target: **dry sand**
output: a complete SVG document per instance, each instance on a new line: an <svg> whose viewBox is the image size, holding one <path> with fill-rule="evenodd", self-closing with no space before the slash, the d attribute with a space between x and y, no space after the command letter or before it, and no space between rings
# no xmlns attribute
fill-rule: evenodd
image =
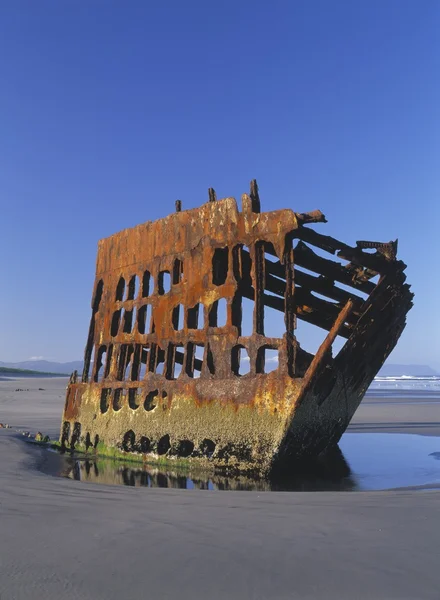
<svg viewBox="0 0 440 600"><path fill-rule="evenodd" d="M37 470L43 461L52 459L46 451L28 446L14 430L0 429L0 600L18 600L31 598L96 600L129 599L288 599L439 599L440 591L440 491L337 493L216 492L120 487L86 484L46 475ZM37 429L56 438L63 405L66 379L6 381L0 382L0 421L35 433ZM373 431L383 423L392 431L439 433L439 405L391 407L375 402L360 407L352 428ZM15 392L16 387L30 391Z"/></svg>

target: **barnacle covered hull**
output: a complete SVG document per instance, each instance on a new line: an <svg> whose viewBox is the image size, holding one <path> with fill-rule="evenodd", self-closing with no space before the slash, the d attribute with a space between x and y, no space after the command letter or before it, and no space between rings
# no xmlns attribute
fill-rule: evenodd
<svg viewBox="0 0 440 600"><path fill-rule="evenodd" d="M403 271L406 266L395 258L396 245L359 242L356 248L315 232L309 225L326 220L319 211L300 215L288 209L261 214L257 187L253 181L250 195L243 194L241 212L233 198L217 201L211 189L209 202L197 209L177 212L165 218L124 231L99 242L92 312L82 377L73 374L68 387L60 438L63 446L117 450L150 460L182 459L202 466L267 470L301 457L316 455L336 444L349 423L366 390L401 334L412 299ZM323 340L315 356L303 350L295 335L297 319L313 324L323 332ZM275 322L270 313L282 315L282 325L273 337L267 335ZM332 347L337 337L347 341L334 358ZM373 255L365 247L377 249Z"/></svg>

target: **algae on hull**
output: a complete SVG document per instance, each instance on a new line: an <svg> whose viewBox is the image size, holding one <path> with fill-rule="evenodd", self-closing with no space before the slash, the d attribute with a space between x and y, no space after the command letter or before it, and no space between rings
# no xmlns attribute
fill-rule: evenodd
<svg viewBox="0 0 440 600"><path fill-rule="evenodd" d="M104 446L145 455L151 460L179 457L195 462L267 471L294 458L319 454L339 441L370 383L397 342L413 297L405 281L404 264L396 259L397 243L358 242L355 248L317 232L308 225L327 221L320 211L302 214L286 209L262 214L256 182L252 182L250 195L243 194L241 213L234 198L217 200L211 188L208 202L197 209L182 211L178 202L175 214L121 232L99 242L91 320L81 381L74 372L68 387L60 437L62 445ZM302 349L295 335L297 318L328 332L314 357ZM267 330L272 321L270 313L284 315L283 337L269 337ZM268 351L277 352L278 368L268 373ZM331 350L336 337L345 338L345 345L334 358ZM252 313L252 331L246 336L244 328L250 302Z"/></svg>

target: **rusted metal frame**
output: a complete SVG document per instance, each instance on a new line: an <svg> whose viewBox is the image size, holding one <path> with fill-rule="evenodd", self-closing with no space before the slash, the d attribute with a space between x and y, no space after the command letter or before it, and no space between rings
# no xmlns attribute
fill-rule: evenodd
<svg viewBox="0 0 440 600"><path fill-rule="evenodd" d="M352 264L361 266L375 273L383 275L388 273L392 273L398 271L402 271L406 268L406 264L401 261L391 261L381 254L376 254L376 255L365 252L358 248L353 249L347 248L338 252L337 256L352 263Z"/></svg>
<svg viewBox="0 0 440 600"><path fill-rule="evenodd" d="M207 341L206 350L206 366L207 370L206 373L210 375L215 375L215 367L214 356L211 348L211 344Z"/></svg>
<svg viewBox="0 0 440 600"><path fill-rule="evenodd" d="M179 284L183 275L183 262L180 258L176 258L173 263L172 274L172 285L175 285Z"/></svg>
<svg viewBox="0 0 440 600"><path fill-rule="evenodd" d="M126 359L127 355L128 345L122 342L119 346L116 359L116 370L115 377L117 381L123 381L123 375L124 377Z"/></svg>
<svg viewBox="0 0 440 600"><path fill-rule="evenodd" d="M297 318L298 318L328 331L331 329L334 321L333 315L323 314L322 311L307 307L298 304L295 298L295 310ZM271 308L284 312L284 299L266 294L264 296L264 303ZM242 286L242 294L249 299L253 300L253 291L248 287ZM341 330L341 336L345 337L349 337L351 333L350 327L346 325ZM295 294L298 290L298 289L297 287Z"/></svg>
<svg viewBox="0 0 440 600"><path fill-rule="evenodd" d="M126 335L131 335L133 328L133 315L134 311L133 308L131 308L125 307L124 314L124 318L122 328L123 333L128 334Z"/></svg>
<svg viewBox="0 0 440 600"><path fill-rule="evenodd" d="M141 387L136 379L136 373L138 368L135 364L139 353L141 363L147 362L148 366L153 362L155 375L150 377L151 373L147 370L146 377L149 386L159 387L159 375L156 371L161 350L157 344L161 345L165 355L164 376L168 378L170 370L174 373L169 365L175 359L173 346L185 348L185 353L181 352L182 357L180 362L184 363L188 346L194 350L196 344L200 340L199 333L204 334L203 343L205 349L203 361L199 361L200 368L208 376L214 373L213 356L209 357L210 346L211 342L216 355L217 367L217 374L219 378L227 378L231 376L230 369L231 354L232 348L243 345L248 349L252 364L257 367L258 372L262 372L261 358L264 354L262 348L270 343L270 339L258 333L259 326L255 323L253 334L246 338L238 336L241 332L232 327L242 320L236 317L231 324L231 295L233 308L237 308L242 297L248 297L255 301L255 314L263 315L265 303L275 309L284 311L286 327L293 333L295 327L288 327L288 316L295 322L295 299L298 303L297 309L299 317L332 332L335 323L334 316L340 317L339 311L349 298L354 304L348 320L358 325L357 313L361 312L363 319L362 329L357 329L359 335L351 337L358 339L359 345L353 344L352 355L356 354L358 362L362 362L362 351L367 358L363 362L372 362L372 353L368 347L374 347L374 351L383 349L385 353L389 350L389 344L380 340L385 332L392 337L397 329L402 328L403 317L395 318L395 313L402 311L410 302L405 290L401 295L396 282L396 289L386 290L382 288L383 294L382 312L376 316L376 304L368 304L363 300L335 286L337 279L329 276L327 268L317 271L318 277L302 272L297 260L293 277L293 260L291 256L287 258L285 248L282 257L279 253L282 247L280 238L271 237L278 251L278 255L275 263L269 260L267 256L257 255L254 247L259 243L264 244L264 253L276 255L273 245L268 242L258 242L264 238L265 223L270 236L275 236L276 231L275 220L280 222L281 228L284 232L293 216L290 210L288 215L282 211L280 215L268 214L261 215L261 219L250 216L248 211L255 210L249 197L243 203L245 214L241 213L238 228L227 232L227 238L230 242L222 241L222 235L213 235L213 246L227 246L229 250L229 260L228 293L224 293L220 290L216 290L217 298L219 293L224 296L228 296L228 321L226 326L221 329L211 330L206 322L203 331L188 329L196 316L196 308L191 314L191 306L195 306L197 299L199 288L204 292L212 292L210 272L205 272L205 256L200 281L196 282L196 290L186 288L175 296L189 312L183 330L173 332L171 327L162 323L157 323L156 334L145 335L138 329L142 329L138 316L138 325L131 323L124 328L131 331L123 332L125 322L130 319L129 311L133 310L135 305L139 316L140 301L124 300L117 304L117 309L127 311L125 318L120 320L122 324L116 337L107 339L106 332L98 341L107 348L106 372L109 361L115 365L115 359L120 344L135 344L130 373L125 368L124 377L131 380L120 383L107 380L104 384L98 383L90 386L95 393L98 386L102 389L105 384L112 388L131 390L146 388L145 382ZM176 264L169 256L175 259L174 248L168 242L168 231L176 233L179 244L179 256L187 256L189 246L194 249L197 256L194 264L200 269L201 264L198 254L199 250L196 246L197 236L193 236L189 230L190 219L184 219L185 215L174 216L168 221L158 223L156 229L160 235L154 236L155 244L161 241L167 256L166 260L161 254L161 249L159 245L154 251L154 259L142 259L145 264L154 264L154 273L166 270L173 274L173 284L176 283L174 275ZM128 268L119 266L124 262L122 255L126 252L128 257L136 256L138 236L142 231L138 230L132 237L128 237L125 243L125 233L116 239L114 243L106 244L100 247L100 252L98 256L99 272L111 272L110 278L114 287L113 278L118 278L120 269L127 272ZM320 378L315 387L316 394L311 394L322 399L333 378L337 376L340 384L339 375L336 368L330 365L336 365L336 361L331 361L327 352L316 369L314 376ZM300 348L295 342L294 336L285 335L283 340L277 340L277 347L282 349L283 355L280 350L280 365L286 375L285 366L288 357L284 353L288 340L292 341L292 349L298 351L298 366L301 370L301 376L306 373L314 358ZM341 281L355 290L360 290L363 283L373 276L374 271L357 267L355 263L343 266L338 263L334 263L343 272L347 280ZM230 238L242 231L244 225L246 233L246 244L251 250L253 261L253 278L247 277L243 262L250 263L251 257L243 257L242 244L237 244ZM155 319L159 313L161 318L170 320L173 310L174 303L165 301L162 306L156 290L154 296L149 302L154 307ZM296 228L296 222L301 225L307 223L325 221L325 217L318 211L315 213L297 214L293 221ZM164 381L167 392L173 388L185 392L189 382L184 370L182 381L170 386ZM98 342L96 330L102 320L105 324L105 329L109 328L111 315L101 314L96 318L94 341ZM256 372L253 366L249 383L243 386L243 394L247 398L248 388L251 398L254 384L252 377ZM347 337L355 328L346 322L341 324L340 335ZM132 284L132 271L126 278L127 299L134 294L130 291ZM205 393L202 386L197 392L196 399L204 399ZM367 323L372 316L377 319L371 332ZM113 302L114 290L111 290L112 299L107 293L109 304L115 309ZM259 260L264 270L264 277L260 275L257 266ZM245 271L244 286L241 282L241 274L237 277L237 271ZM232 273L234 273L237 284L235 297L232 292L234 285ZM210 206L214 224L217 207ZM210 199L215 202L215 192L210 190ZM367 294L376 290L374 284L370 290L363 290ZM144 350L144 346L149 346L150 350L146 356ZM99 346L95 346L95 353L96 363ZM140 255L149 256L152 252L148 251ZM183 239L179 232L185 228ZM333 263L324 258L322 263ZM195 357L193 352L193 364L196 369ZM204 235L209 237L210 233L206 229ZM112 344L114 344L113 359L110 355L112 354ZM316 430L316 437L319 438L320 432ZM241 402L241 396L238 400L234 395L235 401ZM370 346L365 348L365 339ZM289 301L292 305L290 311L288 306ZM393 321L394 325L390 326L389 321ZM251 196L254 194L251 184ZM116 256L122 259L112 260ZM287 271L288 263L292 266ZM352 363L353 372L356 364ZM110 268L113 263L118 266ZM334 240L325 236L326 240ZM361 374L364 378L369 376L367 375ZM349 356L345 355L348 363ZM186 241L182 246L182 239ZM245 221L250 218L249 224ZM358 391L355 385L354 392ZM273 389L270 384L269 391ZM186 249L182 252L183 245ZM167 306L166 312L163 306ZM368 312L364 311L367 306ZM159 305L160 310L156 312ZM275 293L275 297L270 294ZM193 388L192 384L189 389ZM268 383L272 383L272 379Z"/></svg>
<svg viewBox="0 0 440 600"><path fill-rule="evenodd" d="M126 300L134 300L135 296L136 280L137 274L133 275L129 278L129 282L127 288L127 296Z"/></svg>
<svg viewBox="0 0 440 600"><path fill-rule="evenodd" d="M112 363L114 344L110 343L107 346L107 350L106 361L104 371L103 379L107 379L109 377L111 369Z"/></svg>
<svg viewBox="0 0 440 600"><path fill-rule="evenodd" d="M396 319L404 318L412 303L413 294L409 290L409 286L397 282L395 277L391 274L384 277L378 285L375 291L368 300L368 303L365 310L361 316L352 334L352 340L355 342L359 336L380 330L383 336L382 329L387 329L393 326L390 321L390 314L394 315L391 320ZM394 310L388 311L387 308L392 303L396 303L402 305L401 310ZM343 360L343 353L337 356L338 360Z"/></svg>
<svg viewBox="0 0 440 600"><path fill-rule="evenodd" d="M148 310L148 306L152 305L149 303L144 303L138 307L137 316L137 333L140 335L148 335L146 319Z"/></svg>
<svg viewBox="0 0 440 600"><path fill-rule="evenodd" d="M127 380L125 376L128 367L130 366L129 380L132 380L133 374L133 363L135 355L135 345L133 342L129 343L121 343L119 346L119 351L117 354L116 359L117 363L116 367L117 371L116 379L119 381L125 381Z"/></svg>
<svg viewBox="0 0 440 600"><path fill-rule="evenodd" d="M317 269L313 269L299 264L296 253L299 248L295 249L295 281L300 285L307 286L312 290L345 303L348 299L352 299L356 303L362 304L364 299L356 295L354 290L353 293L341 289L334 285L335 279L349 286L354 286L358 289L366 293L370 293L375 286L371 284L371 288L368 292L362 289L363 285L354 284L348 273L340 264L321 257L315 254L307 245L306 247L313 255L322 261L321 266L324 270L326 266L324 262L328 260L330 269L335 265L342 268L342 274L344 281L340 280L335 277L328 277ZM266 280L273 283L271 276L275 276L278 280L285 281L285 269L283 265L266 260ZM320 278L314 277L297 269L298 266L316 271Z"/></svg>
<svg viewBox="0 0 440 600"><path fill-rule="evenodd" d="M110 337L115 338L119 336L120 335L121 321L122 307L119 307L115 309L117 310L113 310L111 319L109 324L110 326Z"/></svg>
<svg viewBox="0 0 440 600"><path fill-rule="evenodd" d="M196 303L193 307L189 307L187 310L187 328L190 329L197 329L198 320L199 316L199 311L200 303Z"/></svg>
<svg viewBox="0 0 440 600"><path fill-rule="evenodd" d="M179 303L173 308L172 313L172 325L175 331L177 332L178 330L180 314L181 307L181 303ZM183 321L184 323L184 319L183 317ZM184 311L184 306L183 309Z"/></svg>
<svg viewBox="0 0 440 600"><path fill-rule="evenodd" d="M296 314L297 318L327 331L330 331L333 324L333 319L330 317L321 313L310 308L307 310L301 307L296 307ZM353 326L345 324L341 329L339 335L345 338L349 338L353 330Z"/></svg>
<svg viewBox="0 0 440 600"><path fill-rule="evenodd" d="M158 345L156 342L152 342L150 346L149 358L147 367L147 371L153 373L155 373L157 361L157 349Z"/></svg>
<svg viewBox="0 0 440 600"><path fill-rule="evenodd" d="M218 287L222 285L226 282L228 276L229 270L229 246L221 246L213 249L212 262L212 284Z"/></svg>
<svg viewBox="0 0 440 600"><path fill-rule="evenodd" d="M231 301L231 325L237 328L238 332L239 337L242 331L242 298L246 297L255 302L256 294L253 284L255 280L255 259L252 261L250 253L244 250L243 244L237 244L233 249L232 259L233 269L233 273L236 280L236 291L234 296ZM255 332L256 309L254 305L253 328Z"/></svg>
<svg viewBox="0 0 440 600"><path fill-rule="evenodd" d="M295 281L303 289L310 292L315 291L323 295L328 294L329 300L333 295L336 300L343 301L344 305L337 304L339 311L350 298L357 307L358 311L365 300L354 293L348 292L337 287L330 280L326 280L324 276L320 279L295 269ZM286 281L286 267L280 263L275 263L265 259L265 288L269 291L282 297L285 297ZM312 303L316 298L317 302L332 303L325 300L313 297ZM313 306L318 309L321 308L325 310L325 304L319 306L314 302ZM248 253L244 252L246 262L249 258ZM265 245L266 253L269 245Z"/></svg>
<svg viewBox="0 0 440 600"><path fill-rule="evenodd" d="M295 268L295 282L303 288L320 294L343 303L344 305L350 298L353 302L355 311L359 311L365 300L354 292L349 292L334 285L334 282L323 275L316 277L304 272L299 269Z"/></svg>
<svg viewBox="0 0 440 600"><path fill-rule="evenodd" d="M235 244L232 249L232 271L235 279L238 283L242 279L243 269L242 261L243 249L243 244Z"/></svg>
<svg viewBox="0 0 440 600"><path fill-rule="evenodd" d="M104 284L103 279L99 279L96 285L93 297L92 306L92 314L89 327L88 337L85 350L84 365L82 376L82 381L86 383L88 382L88 375L90 368L90 363L94 345L95 329L96 313L98 312L102 297L104 288ZM93 366L91 372L93 375Z"/></svg>
<svg viewBox="0 0 440 600"><path fill-rule="evenodd" d="M95 346L95 353L94 364L91 373L91 377L92 381L96 383L98 380L98 375L100 370L103 366L102 358L104 353L107 349L106 345L101 344Z"/></svg>
<svg viewBox="0 0 440 600"><path fill-rule="evenodd" d="M194 371L199 371L202 377L202 372L204 361L196 357L196 350L197 346L203 346L205 349L205 344L197 344L197 343L192 341L188 341L186 345L186 358L184 358L185 362L185 372L189 377L194 378Z"/></svg>
<svg viewBox="0 0 440 600"><path fill-rule="evenodd" d="M325 216L320 210L316 210L305 213L295 213L295 216L300 226L309 223L327 223Z"/></svg>
<svg viewBox="0 0 440 600"><path fill-rule="evenodd" d="M266 364L265 350L273 350L277 351L280 358L280 350L283 350L284 339L278 339L277 343L273 344L268 340L261 344L256 347L255 352L255 357L254 361L255 367L255 374L266 374ZM280 360L279 362L278 369L284 374L285 370ZM254 369L252 367L251 372L254 373Z"/></svg>
<svg viewBox="0 0 440 600"><path fill-rule="evenodd" d="M202 360L195 357L195 348L194 348L190 357L192 368L192 372L195 370L202 372L203 362ZM179 364L183 367L188 360L188 352L187 355L187 359L185 359L185 353L177 350L175 352L175 363ZM192 344L194 346L196 345L189 341L188 345ZM184 369L185 374L187 369Z"/></svg>
<svg viewBox="0 0 440 600"><path fill-rule="evenodd" d="M115 298L114 298L116 302L120 302L123 301L125 292L125 288L126 284L125 277L121 274L118 281L116 288Z"/></svg>
<svg viewBox="0 0 440 600"><path fill-rule="evenodd" d="M390 244L359 242L358 247L354 248L332 237L324 235L306 227L300 227L293 232L293 237L314 245L332 254L337 253L337 256L360 266L370 269L369 279L380 273L386 273L396 268L396 264L392 264L393 260L387 257L387 255L380 252L373 254L363 252L362 247L380 247L388 248ZM406 265L398 267L403 270Z"/></svg>
<svg viewBox="0 0 440 600"><path fill-rule="evenodd" d="M297 284L296 289L296 303L301 306L309 306L317 310L321 310L325 313L335 318L335 311L339 312L343 308L344 304L331 302L330 300L325 300L317 297L312 294L312 290L299 284L299 283L296 279L297 272L295 270L295 280ZM284 297L286 288L285 284L280 280L267 274L266 281L266 289L271 292L280 296L280 297ZM346 303L350 298L355 304L355 300L351 298L349 293L347 293L348 298L344 298Z"/></svg>
<svg viewBox="0 0 440 600"><path fill-rule="evenodd" d="M335 359L335 369L346 372L346 379L345 383L348 390L357 389L363 386L365 390L372 379L394 347L401 333L405 326L406 316L412 305L413 294L409 291L409 286L400 284L397 279L391 275L385 277L378 286L373 302L364 313L350 338ZM363 340L360 345L359 339Z"/></svg>
<svg viewBox="0 0 440 600"><path fill-rule="evenodd" d="M295 302L294 296L295 292L294 261L294 254L292 245L290 240L286 241L284 259L285 278L284 293L284 305L285 309L284 314L285 327L287 334L285 337L286 341L287 371L290 377L294 377L295 373L296 344L295 333L296 325Z"/></svg>
<svg viewBox="0 0 440 600"><path fill-rule="evenodd" d="M216 193L214 189L213 188L209 188L208 191L209 202L215 202L217 199Z"/></svg>
<svg viewBox="0 0 440 600"><path fill-rule="evenodd" d="M185 353L178 350L176 350L175 353L175 363L176 363L182 366L184 365L185 355Z"/></svg>
<svg viewBox="0 0 440 600"><path fill-rule="evenodd" d="M314 376L320 363L325 355L329 352L334 341L339 334L350 314L354 304L349 300L341 311L325 339L319 348L304 376L301 394L301 398L304 398L305 394L309 391L311 384L312 386Z"/></svg>
<svg viewBox="0 0 440 600"><path fill-rule="evenodd" d="M176 347L174 343L170 342L168 345L166 355L166 360L164 370L164 375L166 379L170 380L174 379L174 372L176 356Z"/></svg>
<svg viewBox="0 0 440 600"><path fill-rule="evenodd" d="M236 376L240 375L239 374L240 365L241 351L242 346L240 345L234 345L231 350L231 373Z"/></svg>
<svg viewBox="0 0 440 600"><path fill-rule="evenodd" d="M295 302L296 306L307 308L312 308L330 317L334 320L342 309L344 305L323 300L315 296L308 290L297 285L295 289Z"/></svg>
<svg viewBox="0 0 440 600"><path fill-rule="evenodd" d="M242 331L242 299L243 295L241 291L241 282L239 282L237 286L237 290L231 303L231 326L237 329L237 335L240 336Z"/></svg>
<svg viewBox="0 0 440 600"><path fill-rule="evenodd" d="M266 345L273 346L274 349L281 349L283 342L283 338L279 338L269 337L258 335L251 336L239 336L237 339L236 344L241 345L246 348L253 340L255 346L258 347Z"/></svg>
<svg viewBox="0 0 440 600"><path fill-rule="evenodd" d="M264 307L265 271L264 242L256 242L253 249L255 258L254 263L255 267L253 273L255 293L254 324L254 332L261 335L264 335Z"/></svg>
<svg viewBox="0 0 440 600"><path fill-rule="evenodd" d="M106 381L111 380L111 381L116 379L116 375L119 355L120 343L113 340L111 340L111 344L112 348L111 356L107 359L106 370L107 375L105 376Z"/></svg>
<svg viewBox="0 0 440 600"><path fill-rule="evenodd" d="M257 181L255 179L250 182L250 193L252 212L256 213L260 213L261 211L261 204L259 196Z"/></svg>
<svg viewBox="0 0 440 600"><path fill-rule="evenodd" d="M240 257L241 273L240 280L243 280L253 286L252 279L252 275L251 277L253 266L253 262L251 258L250 252L248 252L242 245L240 253ZM246 274L250 274L249 278Z"/></svg>
<svg viewBox="0 0 440 600"><path fill-rule="evenodd" d="M284 298L276 296L272 296L267 294L263 294L263 300L266 305L274 309L284 313ZM254 300L254 289L247 285L242 285L241 288L242 295L250 300Z"/></svg>
<svg viewBox="0 0 440 600"><path fill-rule="evenodd" d="M141 360L141 364L145 364L145 368L147 371L147 367L149 358L149 356L151 346L149 342L145 343L141 343L142 347L140 359Z"/></svg>
<svg viewBox="0 0 440 600"><path fill-rule="evenodd" d="M94 343L95 321L95 314L93 314L90 321L88 339L86 344L84 362L84 366L82 376L82 382L87 383L89 378L88 375L90 370L90 366L93 351ZM93 364L92 366L92 374L93 372Z"/></svg>
<svg viewBox="0 0 440 600"><path fill-rule="evenodd" d="M319 256L308 246L304 242L300 241L295 249L295 264L309 270L325 276L334 281L338 281L343 284L350 286L363 292L369 295L375 288L375 283L368 281L360 281L355 279L348 269L339 263Z"/></svg>
<svg viewBox="0 0 440 600"><path fill-rule="evenodd" d="M129 379L121 381L117 380L107 380L102 382L96 383L87 384L95 388L101 389L131 389L136 388L142 389L144 382L143 380L132 381Z"/></svg>
<svg viewBox="0 0 440 600"><path fill-rule="evenodd" d="M194 369L195 349L195 345L193 342L188 342L186 345L184 372L190 377L194 377Z"/></svg>
<svg viewBox="0 0 440 600"><path fill-rule="evenodd" d="M335 254L339 250L344 249L355 250L352 247L330 236L325 235L307 227L300 226L300 227L292 232L292 237L295 239L299 239L305 242L307 242L328 252L331 254Z"/></svg>
<svg viewBox="0 0 440 600"><path fill-rule="evenodd" d="M379 253L385 256L386 260L396 260L397 255L398 239L385 243L382 242L366 241L361 240L356 242L357 248L363 249L367 248L374 249Z"/></svg>
<svg viewBox="0 0 440 600"><path fill-rule="evenodd" d="M162 369L163 373L159 375L165 376L166 372L166 359L168 344L167 345L165 341L166 347L166 348L162 347L162 345L158 343L157 346L156 358L156 362L154 372L156 374L160 374L156 372L159 366L159 365L163 365ZM162 339L160 343L163 343Z"/></svg>
<svg viewBox="0 0 440 600"><path fill-rule="evenodd" d="M294 299L295 309L299 308L306 311L310 308L332 319L332 323L336 318L343 306L323 300L312 295L309 291L297 286L296 285ZM272 296L268 294L263 294L263 300L266 305L282 312L285 312L285 306L284 297ZM273 288L266 286L269 291L273 291ZM250 298L250 291L248 290L246 295ZM279 293L279 289L277 285L276 289L276 293Z"/></svg>
<svg viewBox="0 0 440 600"><path fill-rule="evenodd" d="M333 322L331 317L325 316L312 309L306 311L297 307L297 318L327 331L331 329ZM345 324L341 329L339 335L345 338L349 338L354 328Z"/></svg>
<svg viewBox="0 0 440 600"><path fill-rule="evenodd" d="M390 298L390 294L386 294L386 292L387 288L392 287L396 289L396 294L400 295L403 289L402 286L406 278L405 274L398 269L383 276L380 281L365 302L363 307L363 311L357 323L356 330L358 330L365 321L367 327L369 327L373 317L381 311L381 299L386 295ZM412 296L411 292L408 293Z"/></svg>
<svg viewBox="0 0 440 600"><path fill-rule="evenodd" d="M140 362L142 348L142 344L136 343L134 346L134 351L132 361L133 359L132 366L130 376L131 381L139 381L140 368L141 360Z"/></svg>

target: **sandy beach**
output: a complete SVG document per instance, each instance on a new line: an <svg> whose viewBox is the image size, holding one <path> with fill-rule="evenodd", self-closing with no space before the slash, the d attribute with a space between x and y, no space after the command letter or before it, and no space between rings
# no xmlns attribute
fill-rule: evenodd
<svg viewBox="0 0 440 600"><path fill-rule="evenodd" d="M412 491L345 493L222 492L137 488L85 484L41 473L42 462L59 459L42 450L26 444L16 429L39 431L57 437L64 399L65 379L28 379L0 382L0 422L10 424L12 429L0 429L0 600L18 600L31 598L96 600L148 598L167 599L181 598L324 599L438 599L440 588L439 551L440 530L440 491ZM386 431L440 435L439 406L435 404L389 403L366 399L351 424L352 431Z"/></svg>

